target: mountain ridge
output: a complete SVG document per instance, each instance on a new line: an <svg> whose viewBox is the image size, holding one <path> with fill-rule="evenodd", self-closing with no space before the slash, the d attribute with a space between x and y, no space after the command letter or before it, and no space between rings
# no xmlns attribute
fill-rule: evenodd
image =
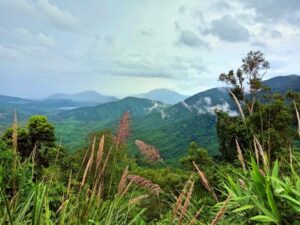
<svg viewBox="0 0 300 225"><path fill-rule="evenodd" d="M283 93L289 90L290 89L297 92L300 92L300 75L293 74L291 75L281 76L277 76L264 81L263 82L264 85L272 87L272 91L275 92Z"/></svg>

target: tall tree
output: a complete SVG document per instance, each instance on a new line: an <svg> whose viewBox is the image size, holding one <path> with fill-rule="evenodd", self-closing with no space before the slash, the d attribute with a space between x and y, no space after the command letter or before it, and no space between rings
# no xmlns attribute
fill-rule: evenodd
<svg viewBox="0 0 300 225"><path fill-rule="evenodd" d="M48 121L47 117L43 116L32 116L29 120L27 124L28 133L30 140L30 141L33 146L36 145L39 147L43 145L47 147L51 147L55 145L55 143L54 126L48 122Z"/></svg>
<svg viewBox="0 0 300 225"><path fill-rule="evenodd" d="M239 101L243 102L245 99L244 81L246 81L249 86L250 91L252 99L251 103L247 104L248 109L251 115L255 103L257 94L262 88L262 79L267 72L270 66L269 62L265 59L264 54L259 51L250 51L245 58L242 59L242 63L241 67L236 70L238 71L231 70L227 73L223 73L219 75L219 80L224 82L232 86L231 91L236 97Z"/></svg>

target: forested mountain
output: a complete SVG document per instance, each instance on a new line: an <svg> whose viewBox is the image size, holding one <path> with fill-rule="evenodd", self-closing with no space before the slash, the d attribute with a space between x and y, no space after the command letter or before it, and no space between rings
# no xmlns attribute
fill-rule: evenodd
<svg viewBox="0 0 300 225"><path fill-rule="evenodd" d="M36 114L43 114L48 115L64 110L82 106L82 103L72 101L68 100L50 100L38 101L20 98L0 95L0 118L2 119L1 124L4 122L10 122L14 111L16 110L19 116L20 120L26 119L30 116Z"/></svg>
<svg viewBox="0 0 300 225"><path fill-rule="evenodd" d="M113 121L119 118L125 111L129 111L133 117L139 117L144 116L152 112L161 112L169 106L165 104L160 102L145 99L141 99L133 97L128 97L118 101L90 107L84 107L57 114L54 119L59 121L62 120L74 120L87 121L85 122L92 121Z"/></svg>
<svg viewBox="0 0 300 225"><path fill-rule="evenodd" d="M265 85L271 87L273 92L278 92L283 93L287 91L288 90L292 90L298 92L300 91L300 76L298 75L290 75L286 76L278 76L267 80L262 83Z"/></svg>
<svg viewBox="0 0 300 225"><path fill-rule="evenodd" d="M158 147L165 158L174 160L183 155L191 142L194 141L200 145L206 147L212 155L217 154L217 140L215 129L215 124L216 120L214 111L217 109L225 111L232 115L236 115L235 107L230 97L229 97L227 88L214 88L197 94L188 98L185 100L170 107L164 111L164 117L157 113L153 113L134 122L134 138L141 139Z"/></svg>

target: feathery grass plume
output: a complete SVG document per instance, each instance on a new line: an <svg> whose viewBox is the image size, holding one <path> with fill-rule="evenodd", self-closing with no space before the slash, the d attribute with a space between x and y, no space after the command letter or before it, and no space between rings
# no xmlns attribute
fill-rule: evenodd
<svg viewBox="0 0 300 225"><path fill-rule="evenodd" d="M184 217L185 217L187 210L188 206L189 206L192 195L193 190L195 181L192 181L191 185L190 183L189 191L188 191L186 196L185 201L181 210L178 222L180 223L178 224L181 224Z"/></svg>
<svg viewBox="0 0 300 225"><path fill-rule="evenodd" d="M260 162L259 158L259 154L255 139L253 139L253 143L255 152L256 162L259 167L259 160Z"/></svg>
<svg viewBox="0 0 300 225"><path fill-rule="evenodd" d="M138 204L143 200L149 197L149 195L142 195L135 198L131 199L130 200L128 204L130 205L134 205Z"/></svg>
<svg viewBox="0 0 300 225"><path fill-rule="evenodd" d="M88 173L92 165L92 160L90 155L90 159L89 159L84 172L82 180L80 187L80 191L82 189L83 185L84 185L88 175Z"/></svg>
<svg viewBox="0 0 300 225"><path fill-rule="evenodd" d="M263 165L267 168L268 168L268 161L266 153L263 151L263 147L262 146L256 137L255 135L254 137L254 142L255 140L254 144L255 142L256 147L258 150L259 154L260 154L263 161Z"/></svg>
<svg viewBox="0 0 300 225"><path fill-rule="evenodd" d="M238 179L240 186L245 189L247 188L246 185L246 184L242 179Z"/></svg>
<svg viewBox="0 0 300 225"><path fill-rule="evenodd" d="M233 98L238 108L244 122L245 122L245 118L243 110L240 104L240 103L237 98L232 91L229 91Z"/></svg>
<svg viewBox="0 0 300 225"><path fill-rule="evenodd" d="M229 195L225 201L222 207L216 215L214 219L211 223L210 225L214 225L218 224L223 217L226 211L227 207L228 204L231 198L231 195Z"/></svg>
<svg viewBox="0 0 300 225"><path fill-rule="evenodd" d="M127 178L135 184L150 191L150 193L156 193L154 194L158 195L163 192L159 185L153 183L149 180L143 177L136 175L128 175Z"/></svg>
<svg viewBox="0 0 300 225"><path fill-rule="evenodd" d="M129 110L122 115L122 116L119 122L119 127L118 125L117 133L114 139L117 147L118 148L124 143L129 136L130 134L131 129L130 128L130 115Z"/></svg>
<svg viewBox="0 0 300 225"><path fill-rule="evenodd" d="M205 175L204 172L201 171L194 161L193 160L193 164L196 169L198 173L202 183L206 189L210 192L216 201L218 201L217 195L215 193L213 189L210 185L208 180Z"/></svg>
<svg viewBox="0 0 300 225"><path fill-rule="evenodd" d="M112 151L112 147L111 145L109 152L108 152L102 167L100 174L100 176L103 176L107 165L109 159Z"/></svg>
<svg viewBox="0 0 300 225"><path fill-rule="evenodd" d="M154 146L152 145L146 144L145 142L138 140L136 140L135 143L138 148L140 151L149 161L154 162L161 161L161 158L159 150Z"/></svg>
<svg viewBox="0 0 300 225"><path fill-rule="evenodd" d="M101 162L104 149L105 136L103 135L102 134L101 140L100 140L97 154L96 161L96 169L100 168L99 167Z"/></svg>
<svg viewBox="0 0 300 225"><path fill-rule="evenodd" d="M192 225L196 223L197 219L202 211L203 211L204 205L197 211L197 212L188 225Z"/></svg>
<svg viewBox="0 0 300 225"><path fill-rule="evenodd" d="M103 134L99 143L98 150L96 156L96 164L94 178L94 186L95 188L97 184L98 176L101 174L99 173L98 173L101 163L104 150L104 143L105 137Z"/></svg>
<svg viewBox="0 0 300 225"><path fill-rule="evenodd" d="M56 213L58 213L63 210L66 205L68 204L69 200L68 198L67 200L63 201L59 208L57 209Z"/></svg>
<svg viewBox="0 0 300 225"><path fill-rule="evenodd" d="M132 179L126 186L120 195L121 198L123 198L123 196L127 193L133 182Z"/></svg>
<svg viewBox="0 0 300 225"><path fill-rule="evenodd" d="M260 174L264 177L266 176L266 174L264 170L260 169L259 170Z"/></svg>
<svg viewBox="0 0 300 225"><path fill-rule="evenodd" d="M175 207L173 209L173 214L172 218L174 219L177 215L179 215L180 212L183 206L182 207L182 203L184 199L184 198L186 195L188 187L190 186L192 181L193 175L194 174L192 174L187 181L184 186L183 189L180 194L176 199L177 199L176 202Z"/></svg>
<svg viewBox="0 0 300 225"><path fill-rule="evenodd" d="M118 195L120 195L123 191L126 185L126 182L128 174L128 165L124 170L118 186Z"/></svg>
<svg viewBox="0 0 300 225"><path fill-rule="evenodd" d="M101 181L102 177L103 178L107 164L109 160L112 150L112 146L111 145L109 152L108 152L102 167L100 172L98 171L97 172L97 176L94 182L93 191L99 193L96 195L100 196L102 188ZM99 171L100 167L100 165L98 169Z"/></svg>
<svg viewBox="0 0 300 225"><path fill-rule="evenodd" d="M244 171L245 172L246 172L246 168L242 152L239 144L237 140L238 139L235 139L237 151L238 153L238 159L240 162Z"/></svg>
<svg viewBox="0 0 300 225"><path fill-rule="evenodd" d="M81 190L83 186L84 185L87 178L88 174L92 167L94 159L95 144L96 142L96 135L93 140L92 148L91 150L91 154L85 169L83 177L81 184L80 189Z"/></svg>
<svg viewBox="0 0 300 225"><path fill-rule="evenodd" d="M300 138L300 117L299 112L296 105L295 101L294 100L294 105L296 113L298 124L298 132Z"/></svg>

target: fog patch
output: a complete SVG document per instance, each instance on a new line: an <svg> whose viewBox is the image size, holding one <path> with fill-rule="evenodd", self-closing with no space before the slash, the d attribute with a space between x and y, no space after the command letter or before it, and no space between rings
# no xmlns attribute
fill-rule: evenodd
<svg viewBox="0 0 300 225"><path fill-rule="evenodd" d="M207 105L211 105L212 101L213 100L209 97L205 97L203 98L205 102Z"/></svg>

